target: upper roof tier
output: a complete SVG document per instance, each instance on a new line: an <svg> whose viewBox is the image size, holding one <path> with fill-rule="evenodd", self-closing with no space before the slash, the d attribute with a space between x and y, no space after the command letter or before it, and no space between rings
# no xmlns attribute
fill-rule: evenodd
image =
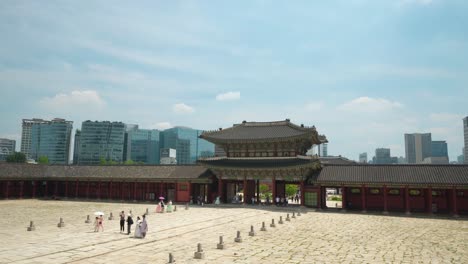
<svg viewBox="0 0 468 264"><path fill-rule="evenodd" d="M299 126L292 123L287 119L284 121L262 122L248 122L244 121L240 124L235 124L229 128L212 131L204 131L199 137L214 143L230 143L252 141L260 142L265 141L273 141L277 140L279 141L297 138L306 138L311 139L313 144L319 144L328 142L324 135L318 135L315 126L309 127L302 125Z"/></svg>

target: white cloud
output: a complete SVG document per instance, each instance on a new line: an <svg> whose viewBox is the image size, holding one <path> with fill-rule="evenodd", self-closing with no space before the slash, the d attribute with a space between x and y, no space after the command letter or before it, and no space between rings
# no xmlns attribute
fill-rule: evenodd
<svg viewBox="0 0 468 264"><path fill-rule="evenodd" d="M154 129L163 130L168 129L173 127L174 126L169 123L171 122L161 122L151 125L151 128Z"/></svg>
<svg viewBox="0 0 468 264"><path fill-rule="evenodd" d="M240 98L240 92L231 92L231 91L226 93L220 94L219 93L216 97L216 100L221 101L235 100L239 100Z"/></svg>
<svg viewBox="0 0 468 264"><path fill-rule="evenodd" d="M101 109L106 105L105 101L101 98L97 91L91 90L75 90L68 94L62 93L56 95L52 97L47 97L40 100L40 104L46 108L55 109L77 109L78 107L93 108Z"/></svg>
<svg viewBox="0 0 468 264"><path fill-rule="evenodd" d="M338 110L344 111L363 112L367 112L371 113L387 111L392 110L404 108L402 104L398 102L393 102L389 100L381 98L360 97L345 103L339 106L338 105Z"/></svg>
<svg viewBox="0 0 468 264"><path fill-rule="evenodd" d="M173 104L173 111L176 113L182 114L187 113L193 113L195 111L194 108L183 103Z"/></svg>

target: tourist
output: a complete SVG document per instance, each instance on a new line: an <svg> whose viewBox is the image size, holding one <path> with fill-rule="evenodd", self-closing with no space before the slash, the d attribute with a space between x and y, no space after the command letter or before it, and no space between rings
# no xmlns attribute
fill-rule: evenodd
<svg viewBox="0 0 468 264"><path fill-rule="evenodd" d="M104 231L103 222L103 215L100 215L99 219L98 220L98 232L100 228L101 230L102 228L102 232Z"/></svg>
<svg viewBox="0 0 468 264"><path fill-rule="evenodd" d="M288 204L288 199L286 195L284 198L284 202L283 206L287 206Z"/></svg>
<svg viewBox="0 0 468 264"><path fill-rule="evenodd" d="M217 196L215 201L215 205L219 205L220 203L220 198L221 197Z"/></svg>
<svg viewBox="0 0 468 264"><path fill-rule="evenodd" d="M128 214L127 221L127 234L128 236L131 232L131 226L133 223L132 215L130 214Z"/></svg>
<svg viewBox="0 0 468 264"><path fill-rule="evenodd" d="M172 202L170 199L167 205L166 211L168 212L172 212L173 211L173 207Z"/></svg>
<svg viewBox="0 0 468 264"><path fill-rule="evenodd" d="M270 199L268 195L266 197L266 204L269 205L270 203Z"/></svg>
<svg viewBox="0 0 468 264"><path fill-rule="evenodd" d="M275 202L276 206L278 206L280 201L280 198L277 196L276 195Z"/></svg>
<svg viewBox="0 0 468 264"><path fill-rule="evenodd" d="M161 207L161 213L164 213L165 209L165 205L163 201L163 200L160 201Z"/></svg>
<svg viewBox="0 0 468 264"><path fill-rule="evenodd" d="M162 213L161 200L157 205L156 209L156 213Z"/></svg>
<svg viewBox="0 0 468 264"><path fill-rule="evenodd" d="M123 210L120 214L120 231L121 233L125 231L125 214Z"/></svg>
<svg viewBox="0 0 468 264"><path fill-rule="evenodd" d="M141 221L139 216L138 216L136 221L137 221L135 228L134 237L137 238L142 238L141 227Z"/></svg>
<svg viewBox="0 0 468 264"><path fill-rule="evenodd" d="M94 225L94 232L98 232L99 228L99 219L96 215Z"/></svg>
<svg viewBox="0 0 468 264"><path fill-rule="evenodd" d="M143 215L143 219L140 225L140 231L143 239L144 237L145 239L146 234L148 230L148 226L146 221L146 217L147 216Z"/></svg>

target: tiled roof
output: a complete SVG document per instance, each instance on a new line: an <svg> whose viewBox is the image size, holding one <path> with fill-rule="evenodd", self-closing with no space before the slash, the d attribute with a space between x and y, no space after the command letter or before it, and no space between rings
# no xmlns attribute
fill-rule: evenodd
<svg viewBox="0 0 468 264"><path fill-rule="evenodd" d="M468 185L468 165L326 165L319 171L317 171L310 177L309 182L315 183L330 184L379 184L424 185Z"/></svg>
<svg viewBox="0 0 468 264"><path fill-rule="evenodd" d="M199 160L199 163L210 168L211 167L217 167L240 168L278 168L296 166L313 164L317 160L306 156L300 156L296 157L275 157L241 158L232 158L222 157Z"/></svg>
<svg viewBox="0 0 468 264"><path fill-rule="evenodd" d="M6 163L0 165L0 179L37 178L56 178L85 179L131 180L135 179L142 180L163 179L167 180L174 179L187 180L203 178L207 171L205 167L194 165L177 165L167 166L159 165L151 166L147 165L115 166L89 166L43 165L19 164L10 164Z"/></svg>
<svg viewBox="0 0 468 264"><path fill-rule="evenodd" d="M326 157L319 157L321 163L326 165L329 164L334 164L332 165L341 164L346 165L357 164L357 162L353 161L343 157L337 156L339 157L333 156L334 157L328 156Z"/></svg>
<svg viewBox="0 0 468 264"><path fill-rule="evenodd" d="M260 140L295 137L307 134L317 134L315 127L310 127L298 126L292 123L288 120L284 121L268 122L244 122L240 124L237 124L230 128L213 131L206 131L202 133L200 137L209 140ZM320 140L326 140L325 136L321 136Z"/></svg>

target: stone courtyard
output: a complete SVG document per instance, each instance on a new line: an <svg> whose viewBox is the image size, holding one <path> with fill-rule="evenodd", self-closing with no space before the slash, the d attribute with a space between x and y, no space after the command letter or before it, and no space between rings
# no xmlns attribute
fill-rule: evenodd
<svg viewBox="0 0 468 264"><path fill-rule="evenodd" d="M183 205L177 205L177 211L172 213L156 214L154 204L109 203L101 202L22 200L0 200L0 263L168 263L168 253L172 253L177 263L390 263L415 263L468 263L468 222L465 217L460 219L392 216L353 213L317 212L301 209L302 215L285 222L286 213L298 212L299 208L283 208L254 206L236 207L206 207L192 206L186 211ZM145 239L138 239L119 233L118 212L131 210L135 218L145 212L148 207L150 213L148 217L149 232ZM104 232L94 233L92 224L84 223L88 214L93 221L95 211L105 211ZM202 243L205 259L194 259L197 243ZM225 250L216 249L221 234L224 238ZM242 243L233 242L237 231L241 231ZM32 219L35 223L36 231L26 231ZM61 216L65 224L63 228L56 227ZM255 236L248 236L252 224L255 230ZM262 221L266 224L267 231L260 231ZM114 214L115 220L106 220L110 212ZM275 219L276 228L270 227L271 219ZM277 223L282 215L284 224Z"/></svg>

